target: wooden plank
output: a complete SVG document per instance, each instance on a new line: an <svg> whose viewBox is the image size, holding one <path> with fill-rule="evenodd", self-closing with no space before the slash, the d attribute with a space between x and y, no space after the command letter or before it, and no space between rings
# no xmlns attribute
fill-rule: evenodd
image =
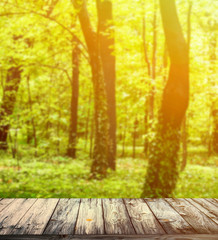
<svg viewBox="0 0 218 240"><path fill-rule="evenodd" d="M163 199L145 199L145 200L160 223L168 234L187 234L196 233L194 229L180 216L178 212L177 212Z"/></svg>
<svg viewBox="0 0 218 240"><path fill-rule="evenodd" d="M29 209L34 203L37 200L35 199L15 199L10 205L1 212L0 217L0 223L1 221L0 229L0 235L3 235L10 234L15 225L17 224L22 217Z"/></svg>
<svg viewBox="0 0 218 240"><path fill-rule="evenodd" d="M102 204L101 199L81 199L80 207L79 209L79 213L75 229L75 234L104 234L104 224L103 217Z"/></svg>
<svg viewBox="0 0 218 240"><path fill-rule="evenodd" d="M123 201L122 199L102 199L103 203L104 218L105 224L105 228L106 234L135 234L135 231L131 222L127 211Z"/></svg>
<svg viewBox="0 0 218 240"><path fill-rule="evenodd" d="M218 201L216 199L210 198L206 198L205 201L207 201L213 204L217 207L218 207Z"/></svg>
<svg viewBox="0 0 218 240"><path fill-rule="evenodd" d="M218 217L217 212L216 214L217 209L214 209L214 212L213 209L214 208L216 208L212 203L212 208L208 207L207 202L206 200L206 204L203 200L204 199L185 199L188 201L197 208L211 219L217 224L218 224Z"/></svg>
<svg viewBox="0 0 218 240"><path fill-rule="evenodd" d="M164 234L165 232L153 214L148 206L143 199L124 199L124 202L127 208L130 218L135 229L137 234Z"/></svg>
<svg viewBox="0 0 218 240"><path fill-rule="evenodd" d="M36 201L26 214L23 217L15 227L12 232L12 234L42 234L59 200L60 199L37 199Z"/></svg>
<svg viewBox="0 0 218 240"><path fill-rule="evenodd" d="M196 198L197 199L192 199L202 205L204 208L209 209L207 210L214 214L218 217L218 203L216 207L213 203L212 203L204 199Z"/></svg>
<svg viewBox="0 0 218 240"><path fill-rule="evenodd" d="M203 213L196 208L196 207L192 205L184 199L166 199L182 216L196 231L198 233L203 233L201 234L208 233L218 233L218 225L215 223L208 217Z"/></svg>
<svg viewBox="0 0 218 240"><path fill-rule="evenodd" d="M79 209L80 201L80 199L60 199L60 200L48 224L43 234L56 234L58 235L63 234L61 235L68 234L73 234L74 232L75 227Z"/></svg>
<svg viewBox="0 0 218 240"><path fill-rule="evenodd" d="M0 202L0 212L6 207L14 201L14 199L12 198L5 198L7 199L2 199Z"/></svg>
<svg viewBox="0 0 218 240"><path fill-rule="evenodd" d="M194 234L182 235L178 234L174 235L157 235L152 234L153 235L102 235L84 235L64 236L52 236L44 235L40 236L34 235L8 236L7 239L3 238L2 239L0 235L0 239L9 240L38 240L46 239L47 240L82 240L80 239L91 240L95 239L108 240L137 240L147 239L154 240L217 240L218 238L218 234L213 235L209 234Z"/></svg>

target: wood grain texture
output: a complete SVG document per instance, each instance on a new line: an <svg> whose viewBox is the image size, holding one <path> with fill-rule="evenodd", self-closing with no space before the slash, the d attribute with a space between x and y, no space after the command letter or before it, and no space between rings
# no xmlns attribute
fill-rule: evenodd
<svg viewBox="0 0 218 240"><path fill-rule="evenodd" d="M36 203L36 199L15 199L13 202L0 213L0 233L1 235L10 234L14 227L25 214L34 203L35 201Z"/></svg>
<svg viewBox="0 0 218 240"><path fill-rule="evenodd" d="M215 223L208 217L194 206L188 202L184 199L166 199L170 205L171 204L174 207L191 226L195 229L197 233L203 233L201 234L208 233L218 233L218 225Z"/></svg>
<svg viewBox="0 0 218 240"><path fill-rule="evenodd" d="M75 234L104 234L104 224L103 217L102 204L101 199L81 199L78 218L75 229Z"/></svg>
<svg viewBox="0 0 218 240"><path fill-rule="evenodd" d="M8 198L6 199L1 199L0 204L0 212L15 200L12 198Z"/></svg>
<svg viewBox="0 0 218 240"><path fill-rule="evenodd" d="M200 201L203 199L193 199L187 198L189 199L184 199L186 200L197 208L211 219L217 224L218 224L218 218L216 214L211 210L208 210L207 206L206 208L205 205L207 203Z"/></svg>
<svg viewBox="0 0 218 240"><path fill-rule="evenodd" d="M210 202L216 206L217 208L218 206L218 199L212 198L205 198L205 200Z"/></svg>
<svg viewBox="0 0 218 240"><path fill-rule="evenodd" d="M148 206L143 199L124 199L124 202L127 208L129 215L137 234L164 234L165 232L162 227L153 214Z"/></svg>
<svg viewBox="0 0 218 240"><path fill-rule="evenodd" d="M56 234L58 235L63 234L61 235L68 234L73 234L74 232L75 227L79 209L80 201L80 199L60 199L60 200L50 220L43 234Z"/></svg>
<svg viewBox="0 0 218 240"><path fill-rule="evenodd" d="M151 209L154 214L161 224L166 232L169 234L187 234L196 233L194 229L180 216L178 212L173 209L164 199L145 199L145 200Z"/></svg>
<svg viewBox="0 0 218 240"><path fill-rule="evenodd" d="M56 206L59 200L60 199L37 199L35 203L32 206L26 213L18 223L15 227L12 232L12 234L42 234L50 218L53 213Z"/></svg>
<svg viewBox="0 0 218 240"><path fill-rule="evenodd" d="M123 200L121 199L102 199L103 203L104 218L105 224L105 228L106 234L134 234L136 233L134 229L132 224L125 206Z"/></svg>
<svg viewBox="0 0 218 240"><path fill-rule="evenodd" d="M5 239L10 240L10 238L19 239L66 239L138 239L185 239L218 239L218 232L217 199L80 199L0 199L0 239Z"/></svg>
<svg viewBox="0 0 218 240"><path fill-rule="evenodd" d="M98 239L105 240L140 240L144 239L157 240L217 240L218 238L218 234L214 235L209 234L209 235L202 234L198 234L180 235L176 234L177 235L127 235L109 235L111 236L105 235L87 235L67 236L48 236L44 235L40 236L31 235L31 236L27 235L17 236L8 236L7 239L3 238L2 239L0 235L0 239L9 240L38 240L44 240L42 239L49 240L79 240L83 239L88 240Z"/></svg>
<svg viewBox="0 0 218 240"><path fill-rule="evenodd" d="M208 199L209 200L204 199L200 198L202 199L197 198L196 199L192 199L195 201L202 205L202 206L210 211L210 212L214 214L218 217L218 203L216 204L212 202L212 201Z"/></svg>

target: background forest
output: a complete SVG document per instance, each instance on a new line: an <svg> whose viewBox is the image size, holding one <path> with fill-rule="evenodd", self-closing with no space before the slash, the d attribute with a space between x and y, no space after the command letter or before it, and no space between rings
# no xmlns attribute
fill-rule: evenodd
<svg viewBox="0 0 218 240"><path fill-rule="evenodd" d="M190 1L182 0L138 1L122 0L72 1L66 0L0 0L0 7L0 129L0 197L133 197L167 196L184 197L217 197L218 181L217 177L218 151L218 108L217 61L218 5L217 1L207 0ZM170 80L176 82L168 89ZM190 89L188 97L188 77Z"/></svg>

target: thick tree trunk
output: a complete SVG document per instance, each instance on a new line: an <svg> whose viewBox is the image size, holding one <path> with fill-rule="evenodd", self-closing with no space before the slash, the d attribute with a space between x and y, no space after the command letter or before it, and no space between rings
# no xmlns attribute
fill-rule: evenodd
<svg viewBox="0 0 218 240"><path fill-rule="evenodd" d="M180 141L180 127L188 105L189 93L189 75L188 52L187 45L184 38L177 14L174 0L160 0L162 20L168 49L171 62L169 76L168 80L163 93L162 105L159 112L159 116L155 139L151 144L149 156L149 163L142 197L170 197L174 189L175 189L179 170L178 154Z"/></svg>
<svg viewBox="0 0 218 240"><path fill-rule="evenodd" d="M79 12L78 13L79 18L84 37L87 45L90 59L90 63L92 72L92 77L94 93L94 104L95 114L94 112L95 120L95 139L93 159L93 163L91 168L91 172L93 177L104 177L106 174L108 166L108 146L109 130L108 113L108 109L106 97L105 83L103 74L103 70L100 57L99 44L98 40L97 35L92 29L87 9L85 0L81 1L74 0L74 5Z"/></svg>
<svg viewBox="0 0 218 240"><path fill-rule="evenodd" d="M67 153L68 156L73 158L74 160L76 157L76 153L77 133L77 117L78 107L79 87L79 51L78 44L75 40L74 42L75 46L73 46L72 57L72 78L71 87L72 91L71 100L71 114L69 132L69 141Z"/></svg>
<svg viewBox="0 0 218 240"><path fill-rule="evenodd" d="M7 139L8 133L10 126L9 120L7 119L13 112L14 106L16 101L16 97L20 82L21 78L21 71L19 67L11 67L8 71L6 80L5 85L1 108L0 111L0 149L5 150L7 149Z"/></svg>
<svg viewBox="0 0 218 240"><path fill-rule="evenodd" d="M108 106L109 132L109 144L108 159L109 167L115 171L116 165L116 108L115 87L115 81L116 77L115 66L115 57L113 53L114 49L114 42L112 20L113 20L112 13L112 5L111 1L107 0L97 0L98 20L98 32L100 51L103 69L106 89L106 93Z"/></svg>

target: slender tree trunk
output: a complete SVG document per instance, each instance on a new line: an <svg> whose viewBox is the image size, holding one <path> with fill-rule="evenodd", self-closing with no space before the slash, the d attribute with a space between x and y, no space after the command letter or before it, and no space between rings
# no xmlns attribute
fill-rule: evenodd
<svg viewBox="0 0 218 240"><path fill-rule="evenodd" d="M217 40L217 35L215 32L212 32L212 34L210 36L210 82L212 83L212 87L210 95L211 96L210 98L212 102L211 109L211 114L213 122L212 127L212 135L210 141L209 139L210 148L209 155L212 153L218 154L218 99L216 89L216 64L217 56L216 58Z"/></svg>
<svg viewBox="0 0 218 240"><path fill-rule="evenodd" d="M214 105L217 107L215 108L214 108L212 112L213 120L213 126L212 141L213 152L216 154L218 154L218 100Z"/></svg>
<svg viewBox="0 0 218 240"><path fill-rule="evenodd" d="M188 105L189 93L189 66L187 45L184 38L177 14L175 2L174 0L160 0L161 14L168 49L171 63L168 80L164 89L162 102L159 113L158 124L156 130L156 135L154 140L151 144L149 156L149 162L142 197L167 197L171 196L174 189L175 189L179 171L178 167L179 167L178 155L180 140L180 127Z"/></svg>
<svg viewBox="0 0 218 240"><path fill-rule="evenodd" d="M30 134L33 136L34 142L35 153L35 157L37 157L37 141L36 128L35 123L33 115L31 119L32 129L32 133L34 134ZM32 100L30 86L30 81L29 83L30 78L31 77L27 76L27 81L28 97L28 101L29 109L31 113L33 112L32 105Z"/></svg>
<svg viewBox="0 0 218 240"><path fill-rule="evenodd" d="M89 128L90 114L91 108L90 110L91 106L90 108L91 102L91 91L90 89L89 98L89 103L87 115L86 120L86 122L85 127L86 125L85 132L85 141L84 150L86 151L88 140L89 132Z"/></svg>
<svg viewBox="0 0 218 240"><path fill-rule="evenodd" d="M133 138L133 151L132 158L135 158L136 157L135 153L136 143L137 136L138 122L137 117L134 122Z"/></svg>
<svg viewBox="0 0 218 240"><path fill-rule="evenodd" d="M98 29L99 39L100 53L102 62L105 84L106 88L106 92L108 107L109 132L109 145L108 158L109 168L115 170L116 166L116 108L115 85L116 74L115 69L115 57L113 53L114 51L114 38L112 20L113 22L112 9L112 4L110 0L97 0L98 22Z"/></svg>
<svg viewBox="0 0 218 240"><path fill-rule="evenodd" d="M155 94L155 90L156 72L156 61L157 43L157 7L156 2L154 7L153 24L153 42L152 59L152 64L151 79L152 83L151 81L150 97L150 101L149 99L150 109L149 113L150 117L150 120L153 120L154 116L154 106Z"/></svg>
<svg viewBox="0 0 218 240"><path fill-rule="evenodd" d="M16 102L16 97L20 82L21 78L21 71L19 67L11 67L8 71L6 79L4 91L1 108L0 111L0 149L5 150L8 148L7 143L7 139L8 133L10 126L9 120L7 119L13 112L14 106Z"/></svg>
<svg viewBox="0 0 218 240"><path fill-rule="evenodd" d="M77 133L77 125L78 111L78 107L79 87L79 49L77 41L74 41L75 46L73 46L72 57L72 78L71 87L72 91L71 100L71 114L69 132L69 142L67 154L69 157L76 158L76 153Z"/></svg>
<svg viewBox="0 0 218 240"><path fill-rule="evenodd" d="M105 84L100 56L99 46L99 42L96 34L93 30L90 22L89 15L87 9L85 0L79 1L80 0L75 0L74 5L77 10L79 10L78 14L81 26L83 33L88 49L90 60L90 64L92 72L93 89L94 97L94 104L95 114L94 112L95 120L95 141L94 150L93 161L91 169L91 173L94 178L100 178L106 176L107 168L109 167L108 160L108 146L109 132L108 109L106 95Z"/></svg>
<svg viewBox="0 0 218 240"><path fill-rule="evenodd" d="M127 125L127 120L125 117L125 122L123 134L122 141L122 152L121 156L124 157L125 157L125 151L126 139Z"/></svg>
<svg viewBox="0 0 218 240"><path fill-rule="evenodd" d="M92 118L91 124L90 139L90 148L89 155L92 160L93 157L93 144L94 130L94 118Z"/></svg>
<svg viewBox="0 0 218 240"><path fill-rule="evenodd" d="M187 116L185 115L183 120L182 129L182 147L183 145L182 154L182 163L181 170L182 172L185 168L187 163L188 152L187 149L187 136L188 138L187 129ZM191 16L192 4L190 1L189 4L187 19L187 40L188 54L188 56L190 51L191 35ZM189 57L188 60L189 62Z"/></svg>
<svg viewBox="0 0 218 240"><path fill-rule="evenodd" d="M145 114L144 118L145 130L144 149L145 156L147 159L148 153L149 142L148 138L149 122L149 102L150 94L147 94L145 98ZM148 54L147 44L146 39L146 26L145 17L143 17L142 24L143 27L142 34L143 47L144 53L144 59L147 66L147 73L150 79L151 79L151 68L149 59ZM151 85L150 82L149 85ZM146 82L147 84L147 81Z"/></svg>
<svg viewBox="0 0 218 240"><path fill-rule="evenodd" d="M60 153L60 133L61 123L60 122L62 114L61 113L60 99L60 97L58 102L59 104L58 116L57 129L57 144L56 142L57 146L57 155L61 154Z"/></svg>

